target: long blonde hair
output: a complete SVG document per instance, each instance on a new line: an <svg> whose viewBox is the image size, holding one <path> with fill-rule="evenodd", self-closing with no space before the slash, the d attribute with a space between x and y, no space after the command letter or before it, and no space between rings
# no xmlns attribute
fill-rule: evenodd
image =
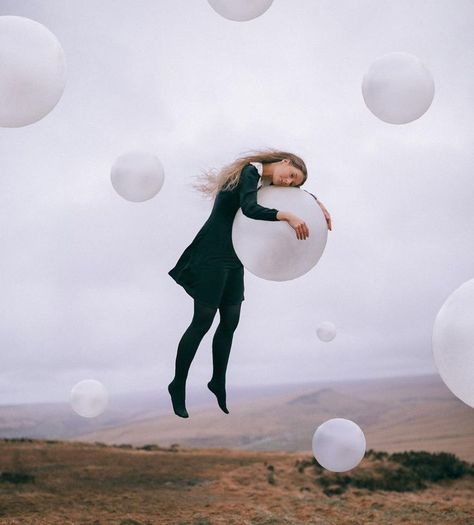
<svg viewBox="0 0 474 525"><path fill-rule="evenodd" d="M197 177L198 182L191 184L194 188L210 198L214 198L221 190L231 190L237 186L239 182L241 172L245 165L251 162L259 162L263 164L277 162L287 158L293 166L303 172L303 184L307 178L307 169L303 160L296 155L288 152L272 149L265 150L256 150L248 152L247 154L238 158L218 171L213 169L203 171L199 177Z"/></svg>

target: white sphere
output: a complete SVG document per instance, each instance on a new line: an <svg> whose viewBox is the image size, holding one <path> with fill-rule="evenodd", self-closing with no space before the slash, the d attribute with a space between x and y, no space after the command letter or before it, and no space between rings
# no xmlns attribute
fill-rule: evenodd
<svg viewBox="0 0 474 525"><path fill-rule="evenodd" d="M417 57L407 53L395 52L383 56L373 63L363 78L362 87L362 92L365 103L372 113L380 119L391 124L404 124L415 120L422 116L429 108L434 97L435 86L430 72Z"/></svg>
<svg viewBox="0 0 474 525"><path fill-rule="evenodd" d="M273 0L208 0L211 7L220 15L227 19L235 21L248 21L258 17L264 13L272 4Z"/></svg>
<svg viewBox="0 0 474 525"><path fill-rule="evenodd" d="M70 402L74 411L81 416L91 418L100 415L105 409L108 403L108 394L106 389L103 384L96 380L88 379L79 382L72 388L70 396Z"/></svg>
<svg viewBox="0 0 474 525"><path fill-rule="evenodd" d="M320 464L326 469L335 472L344 472L350 470L358 465L365 455L366 447L366 442L364 434L360 427L355 423L350 420L339 418L335 418L327 421L320 425L316 430L313 436L312 443L312 448L314 456Z"/></svg>
<svg viewBox="0 0 474 525"><path fill-rule="evenodd" d="M292 212L305 221L309 229L309 237L304 240L298 240L295 232L286 221L272 221L256 220L245 216L240 208L233 222L232 238L234 249L242 264L252 273L257 276L268 280L279 281L291 280L303 275L316 265L324 250L327 239L327 224L321 209L313 197L307 192L299 188L270 186L259 189L257 196L258 202L261 206Z"/></svg>
<svg viewBox="0 0 474 525"><path fill-rule="evenodd" d="M328 342L332 341L336 335L336 328L334 324L328 321L323 321L319 326L316 331L318 337L321 341Z"/></svg>
<svg viewBox="0 0 474 525"><path fill-rule="evenodd" d="M137 151L133 151L124 154L117 158L112 167L111 172L111 181L114 188L118 194L129 201L140 202L148 200L155 196L163 186L164 180L164 172L163 167L160 161L156 156L149 153Z"/></svg>
<svg viewBox="0 0 474 525"><path fill-rule="evenodd" d="M434 323L432 342L434 358L437 368L442 379L452 393L469 406L474 407L474 278L463 284L450 295L439 311Z"/></svg>
<svg viewBox="0 0 474 525"><path fill-rule="evenodd" d="M18 16L0 16L0 127L19 127L31 124L39 120L49 113L56 105L60 99L64 90L66 79L66 65L64 52L57 38L43 25L30 19Z"/></svg>

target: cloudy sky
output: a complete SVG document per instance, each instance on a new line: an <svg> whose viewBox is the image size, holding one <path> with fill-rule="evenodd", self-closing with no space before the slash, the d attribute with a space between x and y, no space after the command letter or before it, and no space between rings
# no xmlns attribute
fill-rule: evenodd
<svg viewBox="0 0 474 525"><path fill-rule="evenodd" d="M173 373L177 343L192 317L192 299L166 274L207 218L212 204L191 189L192 177L204 168L219 167L251 148L273 147L293 151L305 158L310 174L305 188L317 194L333 215L333 228L320 263L302 278L286 282L268 282L246 272L246 296L229 363L228 386L436 373L430 346L434 317L449 294L474 274L474 32L474 3L469 0L276 0L263 16L248 22L233 22L219 16L205 0L0 0L0 15L22 15L42 23L56 35L65 50L68 72L66 89L57 107L40 122L21 128L0 128L0 342L1 352L0 403L67 399L74 383L86 378L100 379L111 393L155 389L163 392ZM396 50L419 56L434 78L436 91L432 106L420 119L405 125L390 125L376 118L366 107L361 92L361 78L374 60ZM135 148L156 153L165 168L165 183L158 196L136 204L122 199L110 184L110 168L116 157ZM211 341L219 318L200 346L189 375L189 386L204 386L211 374ZM339 332L331 344L318 341L315 331L320 321L334 321Z"/></svg>

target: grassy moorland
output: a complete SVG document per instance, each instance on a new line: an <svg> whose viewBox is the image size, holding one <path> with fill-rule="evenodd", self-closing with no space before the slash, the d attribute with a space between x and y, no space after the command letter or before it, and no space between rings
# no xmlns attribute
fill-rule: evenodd
<svg viewBox="0 0 474 525"><path fill-rule="evenodd" d="M274 525L390 524L472 525L474 521L474 466L449 453L408 452L392 454L370 450L357 468L342 474L331 473L320 467L310 454L285 452L256 452L228 449L182 449L178 444L167 447L148 445L134 448L130 445L108 446L102 443L67 442L24 439L0 440L0 524L19 525Z"/></svg>

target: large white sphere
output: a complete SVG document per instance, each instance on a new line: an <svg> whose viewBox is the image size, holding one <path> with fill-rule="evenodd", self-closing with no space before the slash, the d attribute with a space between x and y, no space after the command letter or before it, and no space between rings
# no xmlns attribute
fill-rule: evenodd
<svg viewBox="0 0 474 525"><path fill-rule="evenodd" d="M16 16L0 16L0 127L19 127L34 123L49 113L56 105L60 99L64 89L66 78L66 64L64 52L57 38L42 24L27 18Z"/></svg>
<svg viewBox="0 0 474 525"><path fill-rule="evenodd" d="M315 200L309 193L298 188L270 186L259 189L257 196L258 204L265 207L272 208L293 213L305 221L309 229L309 237L304 240L298 240L292 227L285 221L272 221L256 220L245 216L240 208L236 214L233 225L232 236L233 245L237 255L246 269L255 275L268 280L279 281L292 280L303 275L316 265L324 250L327 239L327 224L321 209Z"/></svg>
<svg viewBox="0 0 474 525"><path fill-rule="evenodd" d="M264 13L272 4L273 0L208 0L209 3L216 12L225 18L235 21L248 21L258 17Z"/></svg>
<svg viewBox="0 0 474 525"><path fill-rule="evenodd" d="M463 284L450 295L439 311L435 320L432 339L434 359L441 378L454 395L470 406L474 408L474 278Z"/></svg>
<svg viewBox="0 0 474 525"><path fill-rule="evenodd" d="M360 427L353 421L341 418L334 418L325 422L318 427L313 435L312 444L313 453L318 462L326 469L335 472L344 472L350 470L358 465L365 455L366 447L366 442L364 434Z"/></svg>
<svg viewBox="0 0 474 525"><path fill-rule="evenodd" d="M140 202L148 200L155 196L160 190L164 182L164 172L163 167L160 161L156 156L149 153L137 151L133 151L124 154L117 158L112 167L111 172L111 181L114 188L120 196L130 201L136 202Z"/></svg>
<svg viewBox="0 0 474 525"><path fill-rule="evenodd" d="M362 92L365 103L372 113L380 119L391 124L404 124L420 118L429 108L433 100L435 88L433 79L430 72L417 57L407 53L395 52L383 56L373 63L363 78L362 87Z"/></svg>
<svg viewBox="0 0 474 525"><path fill-rule="evenodd" d="M335 338L336 334L336 328L334 324L328 321L323 321L318 327L316 331L319 339L324 342L330 342Z"/></svg>
<svg viewBox="0 0 474 525"><path fill-rule="evenodd" d="M91 418L100 415L105 409L108 403L108 394L106 389L103 384L96 380L88 379L79 382L72 388L70 396L70 402L74 411L81 416Z"/></svg>

